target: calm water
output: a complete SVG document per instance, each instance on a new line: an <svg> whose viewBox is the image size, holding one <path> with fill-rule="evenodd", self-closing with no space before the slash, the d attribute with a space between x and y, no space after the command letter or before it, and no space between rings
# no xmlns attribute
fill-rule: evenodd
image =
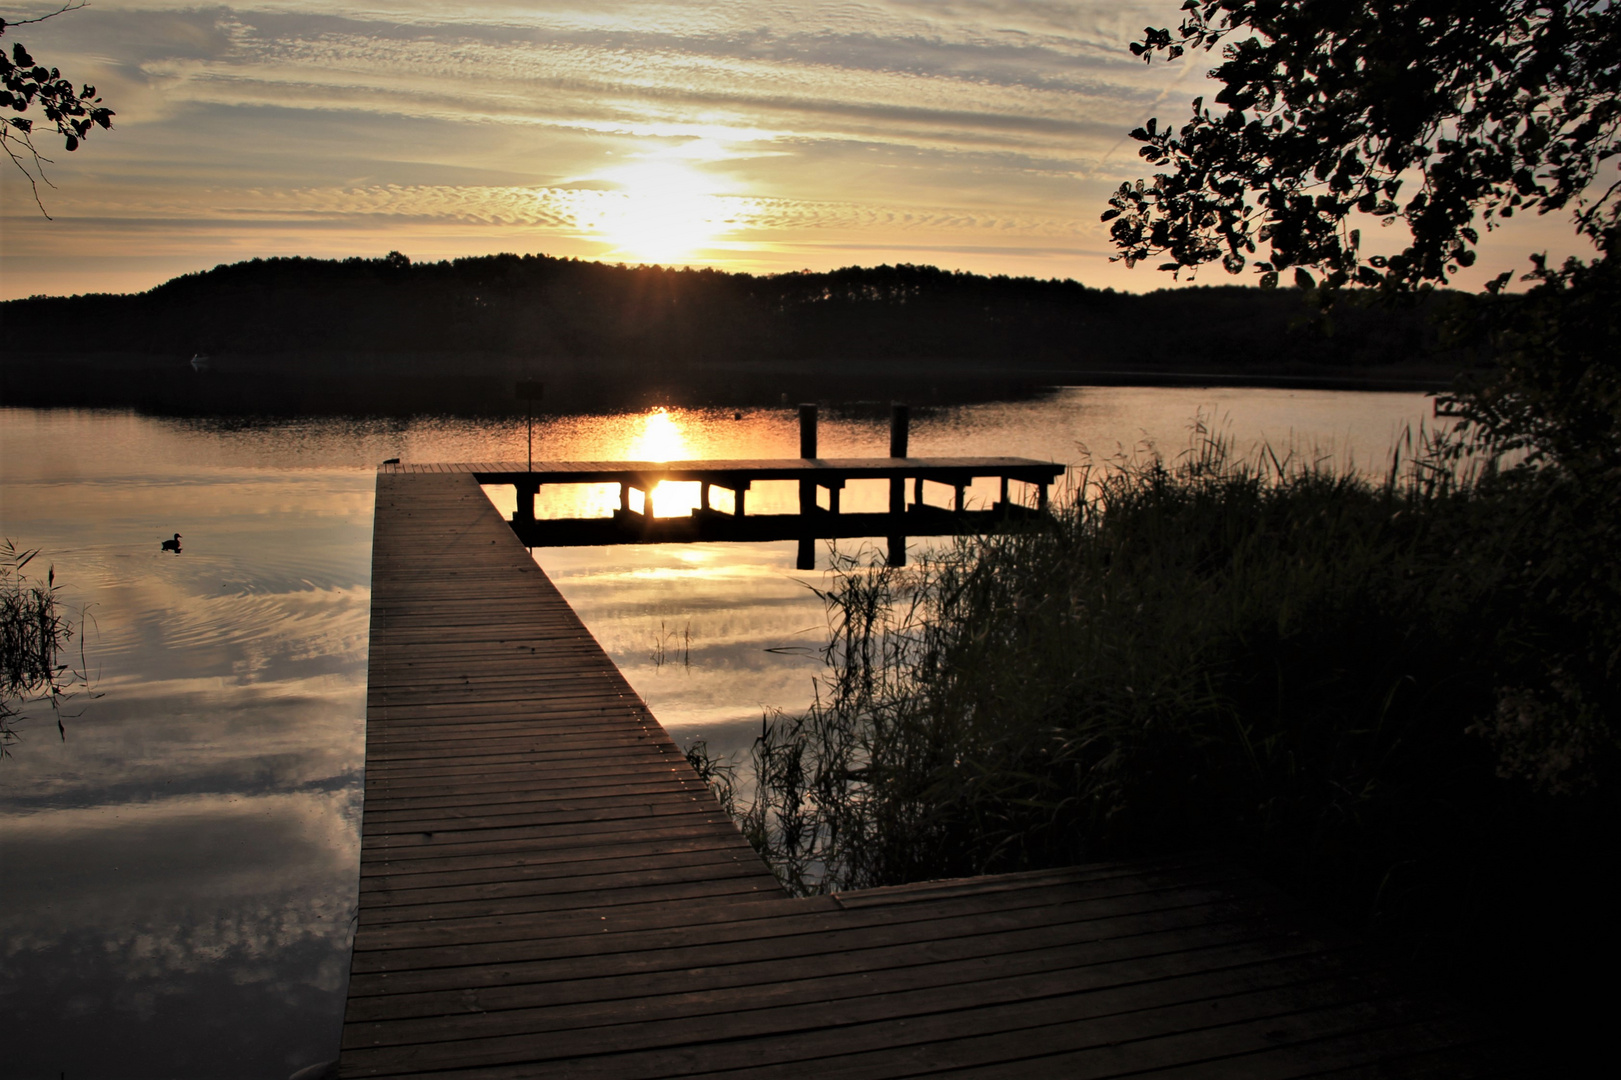
<svg viewBox="0 0 1621 1080"><path fill-rule="evenodd" d="M0 769L0 871L7 903L0 939L1 1072L7 1077L244 1077L276 1079L335 1055L346 983L358 857L373 470L379 460L522 460L526 441L521 425L442 418L294 423L162 420L125 414L0 409L0 530L22 546L43 548L72 604L87 611L89 657L100 698L76 702L63 739L38 709ZM721 751L747 747L764 708L800 709L809 699L824 627L822 611L789 543L539 550L539 560L679 743L703 737ZM1190 421L1200 413L1246 448L1262 440L1379 469L1398 434L1430 415L1423 395L1296 391L1107 388L1061 390L1038 402L979 405L913 414L913 454L1014 454L1075 463L1153 444L1170 453L1186 446ZM796 415L786 410L655 411L548 419L536 427L536 459L759 457L797 454ZM826 457L885 452L888 420L876 410L824 411L819 446ZM543 515L602 510L609 493L583 488L542 497ZM694 494L677 486L655 494L656 513L684 512ZM792 490L750 492L750 509L791 509ZM847 507L882 498L878 487L847 494ZM180 531L182 555L160 552L159 541ZM511 489L489 489L492 499L510 513Z"/></svg>

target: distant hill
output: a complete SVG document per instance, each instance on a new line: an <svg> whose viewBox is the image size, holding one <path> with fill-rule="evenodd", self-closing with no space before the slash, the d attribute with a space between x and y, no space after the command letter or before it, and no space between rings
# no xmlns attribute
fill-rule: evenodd
<svg viewBox="0 0 1621 1080"><path fill-rule="evenodd" d="M1302 292L1230 286L1173 289L1140 295L1088 288L1074 281L982 276L910 264L761 276L712 270L613 265L536 255L503 255L416 264L396 253L378 260L255 259L177 278L142 294L31 298L0 303L0 335L7 357L0 390L13 403L36 403L39 378L87 370L110 372L176 368L201 353L226 373L420 377L502 372L539 365L622 367L655 382L706 371L776 365L873 375L918 370L1043 373L1139 372L1437 379L1463 361L1436 352L1436 301L1390 309L1349 293L1326 318Z"/></svg>

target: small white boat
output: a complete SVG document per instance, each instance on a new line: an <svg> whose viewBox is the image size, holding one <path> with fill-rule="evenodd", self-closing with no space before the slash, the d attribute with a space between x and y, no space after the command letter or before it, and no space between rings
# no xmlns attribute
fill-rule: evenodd
<svg viewBox="0 0 1621 1080"><path fill-rule="evenodd" d="M190 360L190 364L193 370L199 372L207 370L212 366L212 359L208 355L200 353L195 353Z"/></svg>

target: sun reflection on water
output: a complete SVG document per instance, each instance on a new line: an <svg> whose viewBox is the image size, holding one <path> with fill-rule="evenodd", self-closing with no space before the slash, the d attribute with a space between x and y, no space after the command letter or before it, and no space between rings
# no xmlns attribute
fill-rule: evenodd
<svg viewBox="0 0 1621 1080"><path fill-rule="evenodd" d="M683 426L669 410L657 406L642 417L641 430L631 439L626 451L626 460L662 462L691 459L693 452L686 439ZM698 484L662 481L654 485L650 493L655 517L667 517L688 514L698 505L700 493ZM632 509L645 513L645 503L632 494Z"/></svg>
<svg viewBox="0 0 1621 1080"><path fill-rule="evenodd" d="M666 461L686 459L691 452L685 437L683 426L670 411L662 407L651 409L642 419L640 431L630 441L626 449L625 460Z"/></svg>

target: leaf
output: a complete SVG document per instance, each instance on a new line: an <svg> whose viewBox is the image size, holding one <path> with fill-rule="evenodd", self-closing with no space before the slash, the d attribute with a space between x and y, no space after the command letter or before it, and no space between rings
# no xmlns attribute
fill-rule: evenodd
<svg viewBox="0 0 1621 1080"><path fill-rule="evenodd" d="M1293 277L1295 286L1303 290L1311 290L1317 286L1311 274L1303 268L1296 267Z"/></svg>
<svg viewBox="0 0 1621 1080"><path fill-rule="evenodd" d="M1260 288L1268 290L1274 289L1278 286L1279 276L1278 271L1269 271L1261 275L1259 283Z"/></svg>

